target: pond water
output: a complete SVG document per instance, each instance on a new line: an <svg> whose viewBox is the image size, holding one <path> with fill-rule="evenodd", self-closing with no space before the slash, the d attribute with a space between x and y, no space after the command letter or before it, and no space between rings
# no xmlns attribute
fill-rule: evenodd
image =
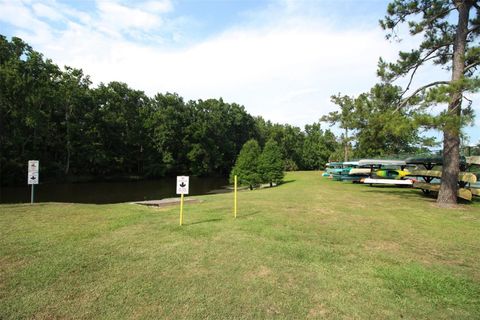
<svg viewBox="0 0 480 320"><path fill-rule="evenodd" d="M41 184L35 186L35 202L62 202L85 203L101 204L148 200L157 200L172 197L176 197L176 177L157 180L148 180L121 182L68 183L61 183ZM227 192L228 179L224 178L204 178L190 177L189 195L201 195L211 193ZM30 186L26 186L20 187L0 187L0 203L21 203L30 202Z"/></svg>

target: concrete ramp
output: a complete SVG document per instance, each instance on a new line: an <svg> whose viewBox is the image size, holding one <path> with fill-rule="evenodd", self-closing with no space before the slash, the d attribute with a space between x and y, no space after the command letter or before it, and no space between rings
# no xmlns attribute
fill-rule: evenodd
<svg viewBox="0 0 480 320"><path fill-rule="evenodd" d="M180 205L180 197L176 198L167 198L159 200L152 200L142 201L132 202L132 204L144 205L149 206L155 206L160 207L169 206ZM193 203L200 203L204 201L194 198L184 198L184 204Z"/></svg>

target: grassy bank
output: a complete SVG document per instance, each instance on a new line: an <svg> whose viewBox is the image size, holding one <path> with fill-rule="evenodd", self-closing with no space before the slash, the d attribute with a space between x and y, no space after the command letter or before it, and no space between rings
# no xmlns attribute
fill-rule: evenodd
<svg viewBox="0 0 480 320"><path fill-rule="evenodd" d="M176 319L180 318L239 319L269 318L302 319L306 318L419 319L474 319L480 317L480 200L456 210L436 209L433 199L422 196L419 190L369 187L336 182L321 178L319 172L299 172L286 175L287 183L276 188L239 192L239 218L232 219L232 194L199 197L205 202L185 206L185 226L178 227L178 207L157 209L129 204L104 205L50 204L0 206L0 319L33 318L153 318Z"/></svg>

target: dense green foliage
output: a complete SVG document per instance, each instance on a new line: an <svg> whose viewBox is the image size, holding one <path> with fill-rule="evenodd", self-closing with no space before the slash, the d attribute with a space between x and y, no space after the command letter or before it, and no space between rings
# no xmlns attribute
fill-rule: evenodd
<svg viewBox="0 0 480 320"><path fill-rule="evenodd" d="M248 185L251 190L256 186L262 182L262 174L260 170L259 164L259 160L261 153L261 149L257 141L253 139L251 139L244 144L238 156L235 164L231 172L230 177L231 182L234 176L238 176L238 183L241 184Z"/></svg>
<svg viewBox="0 0 480 320"><path fill-rule="evenodd" d="M285 160L286 165L285 169L287 170L310 169L304 165L303 153L304 143L308 137L308 133L302 132L300 128L289 125L272 124L270 121L266 121L259 117L256 122L257 127L259 131L259 137L258 141L262 147L268 140L272 139L276 141L282 151L282 155ZM323 159L324 163L328 162L328 156ZM322 145L317 145L316 148L322 148Z"/></svg>
<svg viewBox="0 0 480 320"><path fill-rule="evenodd" d="M271 138L265 145L263 150L259 158L258 163L259 171L262 178L262 182L269 183L272 187L273 183L278 184L282 182L284 175L284 161L282 155L281 150L276 142Z"/></svg>
<svg viewBox="0 0 480 320"><path fill-rule="evenodd" d="M421 151L426 147L435 145L433 139L422 137L421 132L420 120L427 116L422 110L398 109L397 104L401 94L401 88L388 84L376 84L369 92L361 94L357 98L338 95L332 97L332 101L339 106L340 110L332 112L325 116L321 120L333 124L337 124L345 131L342 135L343 158L339 149L333 157L337 160L353 158L381 157L398 154L409 154Z"/></svg>
<svg viewBox="0 0 480 320"><path fill-rule="evenodd" d="M370 91L359 96L356 102L355 109L355 125L357 129L357 143L355 155L359 157L373 156L383 156L391 154L407 154L415 151L415 147L427 145L425 139L420 138L420 129L417 123L413 120L417 115L414 111L406 109L398 110L396 104L401 92L401 87L384 84L374 86Z"/></svg>
<svg viewBox="0 0 480 320"><path fill-rule="evenodd" d="M340 144L333 133L329 130L322 130L320 123L314 123L311 125L305 125L305 137L303 145L303 152L302 156L304 169L313 170L323 169L325 167L326 159L331 160L329 159L335 158L335 151L340 148Z"/></svg>
<svg viewBox="0 0 480 320"><path fill-rule="evenodd" d="M261 183L268 183L272 187L274 183L279 185L283 180L285 167L287 165L281 149L276 141L271 137L265 144L265 145L262 151L257 141L253 139L246 142L243 147L230 174L230 181L234 182L234 176L238 176L238 182L242 185L248 185L251 190ZM293 162L290 158L288 161Z"/></svg>
<svg viewBox="0 0 480 320"><path fill-rule="evenodd" d="M220 99L211 99L185 102L182 97L172 93L158 94L151 98L141 91L135 90L120 82L113 82L93 87L89 77L83 74L82 70L67 67L63 70L18 38L7 39L0 35L0 179L2 185L24 182L27 161L31 159L41 160L42 181L70 178L104 178L133 176L140 177L161 177L166 175L189 174L198 176L215 175L228 175L243 144L253 138L260 142L261 148L270 139L276 140L289 169L319 169L326 163L336 144L334 135L329 131L312 132L288 125L274 124L259 117L255 119L245 111L244 107L234 103L227 103ZM320 156L314 159L304 158L306 154Z"/></svg>

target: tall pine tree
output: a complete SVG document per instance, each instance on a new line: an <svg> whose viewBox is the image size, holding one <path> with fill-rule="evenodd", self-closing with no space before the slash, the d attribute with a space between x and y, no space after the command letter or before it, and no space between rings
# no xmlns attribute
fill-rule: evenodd
<svg viewBox="0 0 480 320"><path fill-rule="evenodd" d="M260 146L256 140L252 139L244 144L239 154L234 167L232 170L230 177L231 181L236 174L238 177L238 182L241 184L248 185L251 191L255 185L256 186L260 184L262 179L259 170L259 159L261 152Z"/></svg>
<svg viewBox="0 0 480 320"><path fill-rule="evenodd" d="M404 93L409 92L410 86L418 70L423 66L432 63L450 71L451 75L450 79L438 80L422 86L414 90L408 97L404 97L399 103L399 109L414 101L423 106L442 103L448 104L447 110L442 112L441 116L431 122L438 124L443 131L444 136L443 145L443 165L442 182L437 201L441 205L451 205L457 203L457 179L460 168L460 131L466 115L471 112L470 106L462 110L462 100L467 99L464 94L470 91L478 91L479 83L477 68L480 63L480 47L478 43L480 32L480 5L478 0L395 0L389 4L386 18L379 22L384 29L390 31L386 38L397 37L397 28L400 24L407 23L411 36L419 35L423 36L423 40L417 49L407 52L400 52L398 60L394 63L387 63L380 58L378 74L386 81L393 81L402 77L408 77L409 81Z"/></svg>
<svg viewBox="0 0 480 320"><path fill-rule="evenodd" d="M282 182L284 175L283 171L284 167L284 162L281 150L276 142L271 138L265 145L262 153L259 158L259 171L262 177L263 182L269 183L272 188L273 183L278 184Z"/></svg>

